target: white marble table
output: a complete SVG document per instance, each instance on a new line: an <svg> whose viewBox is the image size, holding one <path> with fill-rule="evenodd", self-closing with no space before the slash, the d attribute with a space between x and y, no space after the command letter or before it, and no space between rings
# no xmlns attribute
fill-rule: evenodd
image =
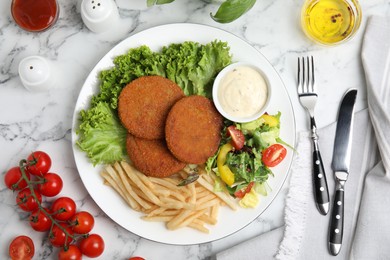
<svg viewBox="0 0 390 260"><path fill-rule="evenodd" d="M95 232L101 234L106 242L106 249L101 259L126 259L131 256L142 256L146 259L209 259L218 252L250 238L283 225L283 213L285 196L288 186L288 181L273 203L259 218L242 230L228 237L211 243L188 246L174 246L157 243L138 237L119 226L105 215L93 201L81 182L74 161L71 142L72 115L79 92L87 75L104 54L120 41L135 33L157 25L182 22L206 24L226 30L247 41L257 49L270 61L282 78L292 101L297 123L297 131L307 130L308 124L306 115L298 101L295 87L297 57L309 54L315 56L318 89L320 97L317 107L317 125L321 127L335 121L339 102L344 92L349 88L354 87L359 89L356 111L366 108L365 83L360 57L361 44L367 18L372 14L390 15L390 1L386 0L361 1L363 13L363 23L357 35L350 41L340 46L332 47L325 47L314 44L305 37L299 26L299 13L304 0L259 0L251 11L236 21L229 24L217 24L209 17L209 13L215 11L217 6L201 0L178 0L173 4L146 9L145 0L117 0L122 21L121 26L109 33L97 34L90 31L85 27L80 17L77 0L60 1L60 12L59 19L54 27L42 33L28 33L18 28L10 16L10 0L2 0L0 6L0 168L3 173L32 151L38 149L44 149L53 155L53 170L61 173L65 184L62 194L70 196L75 199L79 209L91 211L96 219ZM8 259L8 245L11 239L17 235L24 234L34 238L36 250L35 259L56 259L57 249L50 246L44 234L33 231L26 220L28 215L17 209L14 202L14 194L6 189L2 180L0 187L0 259ZM41 93L31 93L22 86L17 70L19 63L25 56L40 55L50 60L63 76L55 89Z"/></svg>

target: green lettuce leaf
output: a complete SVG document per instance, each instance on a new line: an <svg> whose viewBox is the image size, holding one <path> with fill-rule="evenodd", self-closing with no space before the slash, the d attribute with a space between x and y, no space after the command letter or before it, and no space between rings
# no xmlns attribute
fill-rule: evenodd
<svg viewBox="0 0 390 260"><path fill-rule="evenodd" d="M156 75L166 77L177 83L183 90L186 95L201 95L211 98L211 91L213 82L218 72L231 63L231 56L227 43L216 40L207 44L202 44L195 42L174 43L164 47L159 52L155 52L146 46L142 46L130 49L127 53L115 57L113 61L114 66L99 73L100 91L91 98L90 108L80 112L80 126L76 131L79 136L77 144L91 159L94 165L99 164L105 164L124 159L126 155L125 146L126 133L117 116L118 98L120 93L125 86L133 80L141 76Z"/></svg>
<svg viewBox="0 0 390 260"><path fill-rule="evenodd" d="M82 110L80 113L80 125L77 131L79 138L76 143L82 151L85 151L94 165L99 164L108 164L117 161L122 160L126 154L126 138L127 132L125 128L120 124L118 119L114 112L107 103L101 102L93 108L88 110Z"/></svg>

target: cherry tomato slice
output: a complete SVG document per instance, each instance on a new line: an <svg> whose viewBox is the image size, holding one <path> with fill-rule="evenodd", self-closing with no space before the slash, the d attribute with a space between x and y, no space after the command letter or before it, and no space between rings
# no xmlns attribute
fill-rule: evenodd
<svg viewBox="0 0 390 260"><path fill-rule="evenodd" d="M273 144L262 152L262 158L264 165L266 165L268 167L273 167L279 164L285 157L287 153L287 149L283 146L280 144Z"/></svg>
<svg viewBox="0 0 390 260"><path fill-rule="evenodd" d="M72 237L68 236L71 235L73 235L73 233L70 227L69 227L63 222L58 224L70 235L66 236L68 235L57 225L54 225L50 234L49 237L51 244L56 247L64 247L69 245L72 241Z"/></svg>
<svg viewBox="0 0 390 260"><path fill-rule="evenodd" d="M75 245L69 245L68 247L64 247L59 251L58 256L58 260L81 260L82 258L82 254L79 248Z"/></svg>
<svg viewBox="0 0 390 260"><path fill-rule="evenodd" d="M48 173L44 175L44 183L36 185L41 194L48 197L52 197L58 195L61 191L63 187L63 182L60 176L54 173Z"/></svg>
<svg viewBox="0 0 390 260"><path fill-rule="evenodd" d="M27 159L28 163L36 163L27 167L28 172L33 175L42 176L46 174L49 170L51 166L51 159L48 154L42 151L36 151L29 155Z"/></svg>
<svg viewBox="0 0 390 260"><path fill-rule="evenodd" d="M19 167L13 167L7 171L4 177L4 181L8 189L15 190L20 190L26 187L27 187L27 183L22 177L22 173ZM28 179L30 179L30 176L28 172L25 172Z"/></svg>
<svg viewBox="0 0 390 260"><path fill-rule="evenodd" d="M16 198L16 203L22 210L27 211L33 211L39 207L37 202L33 195L32 194L31 190L29 188L25 188L19 192ZM38 190L36 190L34 189L35 196L36 196L40 204L42 201L42 197Z"/></svg>
<svg viewBox="0 0 390 260"><path fill-rule="evenodd" d="M236 150L240 150L243 148L245 141L245 137L242 132L242 131L236 128L236 126L232 125L227 128L227 135L231 137L231 143Z"/></svg>
<svg viewBox="0 0 390 260"><path fill-rule="evenodd" d="M71 218L70 222L72 226L73 231L76 233L81 234L85 234L89 233L92 229L94 225L94 218L90 213L85 211L82 211L77 213Z"/></svg>
<svg viewBox="0 0 390 260"><path fill-rule="evenodd" d="M68 197L60 197L53 202L51 210L53 213L54 218L61 221L65 221L68 220L74 216L76 211L76 205L73 199L72 199Z"/></svg>
<svg viewBox="0 0 390 260"><path fill-rule="evenodd" d="M32 259L34 255L35 251L34 243L33 242L31 238L27 236L19 236L15 238L14 238L10 244L9 249L9 254L12 260L23 260Z"/></svg>
<svg viewBox="0 0 390 260"><path fill-rule="evenodd" d="M105 246L104 241L100 235L94 234L92 234L82 240L80 244L80 248L82 253L87 256L93 258L100 256L103 252Z"/></svg>
<svg viewBox="0 0 390 260"><path fill-rule="evenodd" d="M234 193L235 197L240 198L240 199L244 197L245 195L245 194L249 193L254 185L254 182L250 182L247 186L247 187L244 188L239 190Z"/></svg>
<svg viewBox="0 0 390 260"><path fill-rule="evenodd" d="M38 209L34 211L33 211L29 217L29 222L32 228L37 231L40 232L44 232L49 230L52 224L52 221L42 210ZM44 208L45 211L49 213L50 213L48 209L46 208Z"/></svg>

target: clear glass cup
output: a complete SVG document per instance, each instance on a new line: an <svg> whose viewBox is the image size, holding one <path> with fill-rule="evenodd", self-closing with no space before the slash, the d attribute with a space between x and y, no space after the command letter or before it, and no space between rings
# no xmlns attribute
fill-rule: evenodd
<svg viewBox="0 0 390 260"><path fill-rule="evenodd" d="M324 45L336 45L347 41L352 38L359 28L361 23L362 15L361 8L358 0L306 0L303 6L301 14L301 25L304 32L311 40Z"/></svg>
<svg viewBox="0 0 390 260"><path fill-rule="evenodd" d="M43 31L51 27L57 21L59 13L59 6L56 0L12 0L11 6L11 10L12 16L17 25L23 29L27 31L34 32L38 32Z"/></svg>

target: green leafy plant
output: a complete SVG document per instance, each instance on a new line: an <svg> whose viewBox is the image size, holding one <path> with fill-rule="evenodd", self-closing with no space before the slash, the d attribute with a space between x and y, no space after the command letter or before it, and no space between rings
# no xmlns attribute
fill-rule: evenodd
<svg viewBox="0 0 390 260"><path fill-rule="evenodd" d="M211 18L215 21L221 23L229 23L239 18L253 7L257 0L224 0L217 11L214 15L210 13ZM150 7L154 5L158 5L171 3L176 0L147 0L147 6Z"/></svg>

